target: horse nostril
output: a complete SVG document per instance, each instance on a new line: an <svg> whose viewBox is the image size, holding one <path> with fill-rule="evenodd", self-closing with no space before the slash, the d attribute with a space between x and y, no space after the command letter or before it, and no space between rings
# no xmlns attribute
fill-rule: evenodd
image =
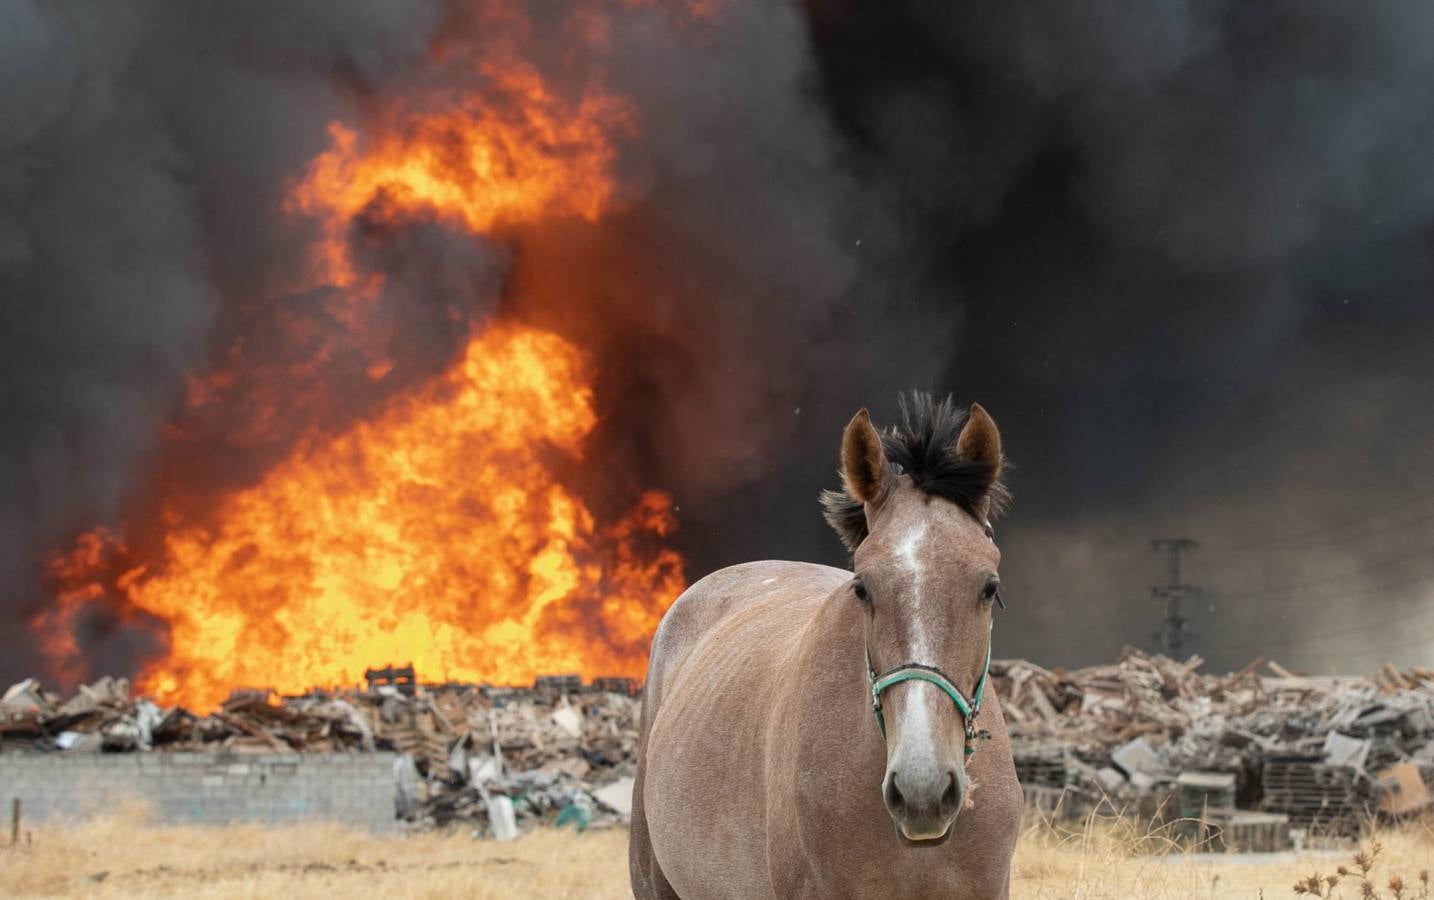
<svg viewBox="0 0 1434 900"><path fill-rule="evenodd" d="M960 793L955 772L949 772L946 787L941 796L940 803L940 810L943 818L951 816L957 811L960 801Z"/></svg>
<svg viewBox="0 0 1434 900"><path fill-rule="evenodd" d="M885 803L889 811L894 815L900 815L904 807L905 800L896 783L896 776L894 772L887 778L883 794Z"/></svg>

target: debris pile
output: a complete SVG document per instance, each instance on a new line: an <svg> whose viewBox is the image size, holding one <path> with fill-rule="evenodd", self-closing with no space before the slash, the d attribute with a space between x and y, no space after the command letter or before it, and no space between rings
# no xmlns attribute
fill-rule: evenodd
<svg viewBox="0 0 1434 900"><path fill-rule="evenodd" d="M1129 649L1113 664L1068 671L1046 669L1025 660L994 660L990 670L1008 722L1016 768L1031 805L1048 815L1079 815L1103 802L1149 816L1199 817L1202 828L1219 819L1224 843L1279 847L1292 828L1314 834L1350 834L1371 811L1400 815L1427 808L1434 779L1434 671L1385 667L1370 678L1298 676L1271 662L1221 676L1199 673L1199 656L1182 662ZM538 820L586 827L620 821L628 814L638 729L638 684L627 678L605 678L586 685L576 676L543 676L530 688L420 684L410 667L369 670L367 688L283 698L262 690L236 690L220 709L203 716L132 697L125 679L103 678L65 699L46 692L32 679L12 686L0 700L0 750L61 751L398 752L395 776L400 817L418 824L470 823L484 833L504 835Z"/></svg>
<svg viewBox="0 0 1434 900"><path fill-rule="evenodd" d="M1434 671L1418 668L1403 673L1387 664L1372 678L1298 676L1274 663L1258 662L1239 672L1223 675L1200 674L1200 657L1181 662L1128 649L1117 663L1069 671L1049 670L1023 660L993 661L991 670L1008 723L1017 768L1032 804L1046 813L1078 814L1107 798L1127 808L1152 812L1178 795L1180 776L1189 772L1233 777L1232 809L1263 810L1287 814L1291 826L1329 833L1349 833L1372 810L1401 814L1426 806L1434 773Z"/></svg>
<svg viewBox="0 0 1434 900"><path fill-rule="evenodd" d="M402 818L439 827L457 821L471 822L501 836L505 823L573 824L580 829L625 821L630 810L631 774L635 758L640 700L630 692L551 683L530 690L460 687L423 689L415 699L388 697L382 704L361 704L377 743L402 753L395 770Z"/></svg>
<svg viewBox="0 0 1434 900"><path fill-rule="evenodd" d="M67 699L48 693L32 678L11 687L0 699L0 751L130 752L202 751L213 752L360 752L390 749L400 754L395 769L399 816L426 826L469 821L481 831L492 831L499 820L519 825L540 821L571 823L581 828L618 822L627 817L638 724L637 684L628 678L606 678L586 687L574 675L542 679L531 689L467 685L417 685L404 677L369 678L369 689L280 697L263 690L235 690L221 708L201 717L179 707L163 709L146 699L132 697L127 680L104 677Z"/></svg>

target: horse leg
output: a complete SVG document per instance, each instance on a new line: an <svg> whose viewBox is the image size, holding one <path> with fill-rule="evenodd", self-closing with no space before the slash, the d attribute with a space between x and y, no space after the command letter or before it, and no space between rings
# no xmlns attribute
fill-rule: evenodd
<svg viewBox="0 0 1434 900"><path fill-rule="evenodd" d="M631 885L635 900L680 900L679 896L667 880L656 858L651 842L645 815L643 792L645 773L643 763L640 759L635 777L630 826L629 864Z"/></svg>

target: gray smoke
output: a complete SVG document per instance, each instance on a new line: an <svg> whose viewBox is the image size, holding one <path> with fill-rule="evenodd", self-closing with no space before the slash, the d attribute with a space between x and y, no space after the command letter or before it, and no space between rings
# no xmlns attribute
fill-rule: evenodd
<svg viewBox="0 0 1434 900"><path fill-rule="evenodd" d="M259 11L222 4L68 4L11 0L0 5L0 321L0 616L6 675L41 670L22 623L45 598L39 571L44 556L95 524L143 525L153 487L162 481L197 494L244 478L279 446L240 448L248 406L191 421L180 447L161 445L161 425L180 409L187 375L230 353L258 360L251 368L285 365L313 352L279 337L277 315L311 319L316 334L331 334L341 353L317 378L336 379L353 366L339 330L321 317L318 298L291 295L303 266L301 228L278 214L285 187L326 144L328 121L354 116L356 96L394 81L423 60L439 16L433 4L346 3L298 2ZM97 667L128 668L145 637L97 620L86 637ZM407 322L430 323L427 297L387 297Z"/></svg>
<svg viewBox="0 0 1434 900"><path fill-rule="evenodd" d="M1423 149L1434 135L1434 49L1428 42L1434 11L1423 4L1051 3L999 9L967 5L825 3L811 15L831 109L887 195L924 237L907 258L965 301L966 316L940 383L991 408L1018 463L1015 512L1002 535L1014 609L1003 650L1066 665L1111 658L1125 642L1148 645L1160 613L1145 587L1165 577L1148 539L1186 534L1206 541L1184 572L1210 592L1189 610L1199 637L1188 646L1219 666L1237 666L1266 651L1290 664L1349 671L1385 660L1428 662L1428 650L1410 638L1430 623L1419 613L1434 584L1434 499L1426 485L1434 420L1426 399L1434 369L1426 349L1434 320L1428 242L1434 220L1434 168Z"/></svg>
<svg viewBox="0 0 1434 900"><path fill-rule="evenodd" d="M662 3L606 9L603 41L580 39L589 3L519 4L531 22L523 53L565 99L597 83L631 103L635 131L618 137L616 213L516 228L500 242L475 240L438 221L361 220L350 240L358 266L387 275L374 328L357 335L335 317L329 292L299 290L313 224L279 213L289 185L327 145L331 120L368 134L375 99L407 91L435 110L484 84L473 62L505 39L504 26L467 5L297 2L278 8L206 3L77 5L0 2L0 415L0 626L13 635L46 595L38 567L46 554L97 523L122 526L141 559L154 558L159 500L200 519L214 495L255 478L307 428L339 427L393 391L444 368L472 323L499 308L572 336L597 359L602 422L589 497L601 512L624 508L639 487L676 492L690 574L764 556L842 562L814 499L832 481L841 426L860 405L890 422L898 389L923 386L982 401L998 418L1017 464L1015 514L1001 530L1011 607L1000 650L1064 664L1110 658L1124 642L1146 643L1158 616L1145 587L1161 573L1147 539L1185 532L1208 543L1186 570L1212 592L1196 613L1194 649L1227 666L1267 649L1295 664L1350 668L1416 651L1394 646L1433 571L1416 557L1433 546L1434 497L1419 505L1434 425L1428 406L1433 189L1430 10L1422 5L1124 3L1007 7L924 3L710 4L702 17ZM163 633L114 609L89 621L81 637L96 669L126 671ZM182 411L188 377L220 366L237 374L212 404ZM39 670L23 639L6 642L0 677ZM363 374L375 357L395 363L380 382ZM261 409L275 418L260 437L245 426Z"/></svg>
<svg viewBox="0 0 1434 900"><path fill-rule="evenodd" d="M656 5L611 10L605 41L579 40L586 4L514 4L530 20L527 35L467 4L293 3L278 10L209 3L76 5L12 2L0 7L4 94L0 94L0 279L7 300L0 340L5 445L0 456L0 620L9 640L0 676L40 671L23 623L50 599L40 566L79 532L102 524L122 530L134 554L113 568L162 559L159 506L201 522L215 496L253 481L309 428L338 428L395 390L444 368L471 324L506 302L512 313L570 334L599 360L605 428L593 457L607 461L589 489L599 509L625 508L640 487L673 487L696 509L733 486L761 484L807 428L802 412L827 395L885 394L938 371L945 354L933 341L918 347L923 323L950 318L943 308L878 329L906 361L869 378L885 348L856 341L906 302L907 292L864 271L863 254L898 254L900 241L882 199L855 178L819 101L802 11L784 4L719 6L709 19ZM576 102L593 83L628 100L636 131L619 137L617 213L593 224L575 219L513 230L497 245L440 222L362 216L349 240L358 266L385 274L385 292L362 333L347 328L328 289L301 290L314 223L280 213L290 185L327 146L330 121L371 134L375 100L400 95L439 112L487 86L476 60L516 48L564 101ZM125 671L165 639L163 629L112 602L89 612L78 637L93 671ZM218 366L233 379L195 406L196 381ZM375 357L392 360L394 370L375 385L364 373ZM853 367L854 348L872 357Z"/></svg>

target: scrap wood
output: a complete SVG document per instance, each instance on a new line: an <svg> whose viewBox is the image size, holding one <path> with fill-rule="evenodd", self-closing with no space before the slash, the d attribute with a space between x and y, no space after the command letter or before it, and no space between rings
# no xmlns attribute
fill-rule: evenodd
<svg viewBox="0 0 1434 900"><path fill-rule="evenodd" d="M1286 669L1274 660L1268 660L1267 667L1278 677L1289 679L1295 679L1299 677Z"/></svg>
<svg viewBox="0 0 1434 900"><path fill-rule="evenodd" d="M1303 822L1310 819L1310 804L1325 803L1338 810L1357 803L1376 808L1373 770L1402 762L1434 760L1434 680L1427 669L1400 670L1388 664L1368 678L1299 675L1275 662L1259 661L1227 676L1201 673L1199 657L1178 661L1127 648L1116 663L1069 670L1042 671L1021 660L994 660L990 671L1006 716L1018 771L1087 796L1105 796L1113 791L1130 801L1170 789L1169 779L1182 771L1229 772L1236 777L1241 796ZM1164 761L1169 772L1121 780L1100 776L1112 757L1141 740ZM1066 747L1061 775L1047 773L1051 745ZM1260 778L1269 760L1270 773L1290 772L1303 783ZM1308 771L1287 766L1285 759L1308 759ZM1311 785L1297 791L1286 784Z"/></svg>
<svg viewBox="0 0 1434 900"><path fill-rule="evenodd" d="M1303 676L1263 659L1225 676L1202 672L1199 656L1177 661L1127 647L1115 662L1076 669L1046 668L1024 659L991 661L991 689L1001 698L1018 772L1026 784L1067 791L1084 800L1061 807L1075 812L1110 795L1143 803L1171 789L1181 771L1223 772L1235 775L1239 797L1302 821L1317 802L1374 804L1376 775L1410 760L1434 772L1434 672L1383 666L1369 678ZM417 823L467 822L484 829L490 796L509 796L519 824L570 816L569 821L602 822L617 814L594 793L633 773L641 699L618 679L608 691L560 677L536 689L447 684L415 686L411 695L386 686L281 697L263 689L236 692L218 712L198 716L179 708L160 710L131 695L124 679L102 679L61 699L30 679L12 687L0 707L0 751L116 751L355 752L386 749L403 755L416 776L405 815ZM1138 740L1159 763L1113 778L1112 756ZM1282 760L1303 760L1294 769Z"/></svg>
<svg viewBox="0 0 1434 900"><path fill-rule="evenodd" d="M238 717L221 712L214 712L212 717L246 734L264 741L270 745L274 750L281 752L287 752L293 749L281 742L266 730L251 724Z"/></svg>

